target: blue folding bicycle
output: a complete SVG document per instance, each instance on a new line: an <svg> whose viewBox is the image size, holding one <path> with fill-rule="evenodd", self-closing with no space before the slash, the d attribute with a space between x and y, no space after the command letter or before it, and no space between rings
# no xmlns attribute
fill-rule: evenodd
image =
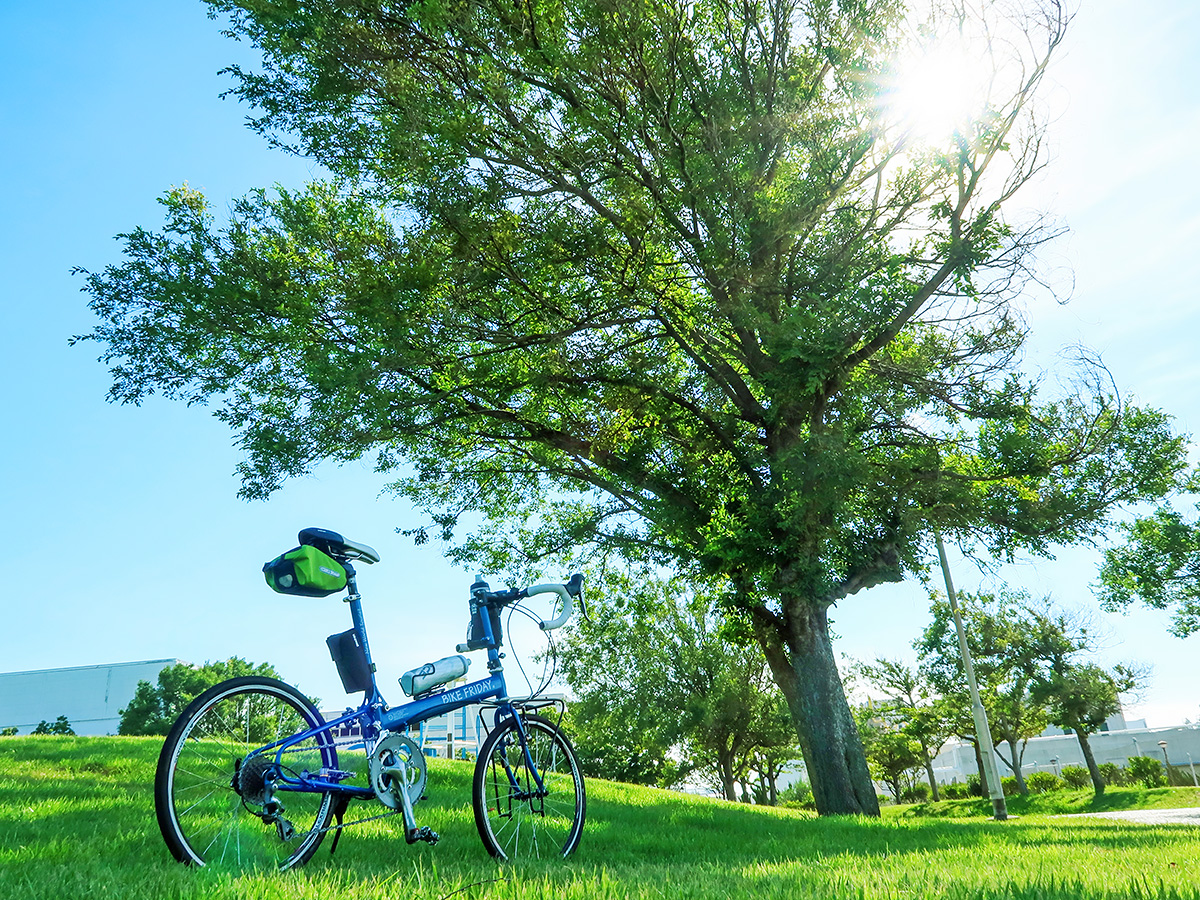
<svg viewBox="0 0 1200 900"><path fill-rule="evenodd" d="M472 779L472 802L477 830L487 851L500 860L566 857L578 847L584 823L586 799L583 777L572 745L553 718L540 714L557 701L509 697L503 670L501 611L537 594L557 594L562 610L549 622L532 615L546 631L565 625L581 595L583 575L574 575L567 583L494 591L480 579L470 588L471 627L458 653L485 648L489 676L453 687L468 665L466 656L449 657L406 673L401 682L412 701L390 708L377 687L353 562L376 563L381 557L370 547L324 529L303 529L283 582L304 583L307 571L319 580L342 572L354 627L327 640L347 692L364 691L363 704L327 722L309 699L287 683L263 676L237 677L206 690L186 708L167 735L156 770L155 801L159 828L173 856L186 864L289 869L308 862L328 832L334 831L333 850L339 841L351 800L378 800L388 811L359 821L399 814L403 819L406 841L437 843L438 834L416 824L413 807L424 795L428 774L422 748L405 731L426 720L474 704L489 733L478 753ZM322 582L309 596L328 595L330 584Z"/></svg>

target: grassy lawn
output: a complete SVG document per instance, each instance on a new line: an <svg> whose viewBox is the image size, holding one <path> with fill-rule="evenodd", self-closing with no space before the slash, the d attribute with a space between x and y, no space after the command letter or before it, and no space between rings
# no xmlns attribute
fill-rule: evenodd
<svg viewBox="0 0 1200 900"><path fill-rule="evenodd" d="M1101 797L1096 798L1091 789L1053 791L1048 793L1006 797L1006 806L1010 815L1024 816L1033 815L1048 816L1139 809L1162 809L1200 807L1200 789L1176 787L1147 788L1143 787L1109 787ZM884 807L884 816L954 818L992 816L991 800L974 799L931 802L917 805Z"/></svg>
<svg viewBox="0 0 1200 900"><path fill-rule="evenodd" d="M328 839L308 867L295 872L234 874L184 868L170 859L153 820L152 783L159 740L119 738L7 738L0 741L0 898L154 898L228 898L234 900L265 898L523 898L756 898L1014 898L1200 898L1200 829L1188 826L1141 826L1100 819L1050 819L1045 813L1086 809L1039 809L1034 797L1010 823L990 822L967 800L946 807L953 817L932 816L933 807L890 810L881 820L821 819L793 811L746 807L691 796L600 782L588 782L588 820L580 850L569 861L532 865L497 865L487 856L476 835L469 803L469 764L441 761L431 766L429 800L418 805L418 821L442 833L438 846L405 845L397 818L349 828L332 858ZM1170 794L1146 792L1146 802L1183 797L1167 806L1199 802L1194 790ZM1110 803L1141 802L1114 790ZM350 814L371 815L378 808L358 805Z"/></svg>

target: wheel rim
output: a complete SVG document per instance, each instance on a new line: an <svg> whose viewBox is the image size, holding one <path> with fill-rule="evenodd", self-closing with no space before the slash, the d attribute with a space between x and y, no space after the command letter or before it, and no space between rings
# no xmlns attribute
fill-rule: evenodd
<svg viewBox="0 0 1200 900"><path fill-rule="evenodd" d="M575 849L581 824L582 806L580 776L573 759L556 733L542 723L526 720L525 725L530 754L546 789L545 796L538 796L536 780L529 769L514 727L505 729L489 753L484 779L484 821L496 854L505 859L563 857Z"/></svg>
<svg viewBox="0 0 1200 900"><path fill-rule="evenodd" d="M195 864L235 868L261 867L286 868L305 858L328 818L330 795L281 789L270 792L283 808L282 816L293 830L263 821L264 777L273 772L275 766L256 764L251 751L317 724L293 698L265 690L240 690L216 698L195 716L178 739L171 765L169 793L174 827ZM283 753L282 762L288 774L320 771L333 751L310 740ZM246 770L237 774L240 765Z"/></svg>

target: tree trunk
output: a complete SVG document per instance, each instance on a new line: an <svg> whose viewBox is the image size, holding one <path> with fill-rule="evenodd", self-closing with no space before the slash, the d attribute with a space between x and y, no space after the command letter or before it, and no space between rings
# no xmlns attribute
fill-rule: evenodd
<svg viewBox="0 0 1200 900"><path fill-rule="evenodd" d="M764 628L764 616L755 619L755 633L766 654L774 678L788 702L819 815L848 814L878 816L880 812L877 793L869 772L860 736L846 699L829 634L826 605L794 602L790 607L787 625L781 635L777 619ZM780 643L780 637L786 640L786 649Z"/></svg>
<svg viewBox="0 0 1200 900"><path fill-rule="evenodd" d="M983 760L980 741L977 739L971 742L973 747L975 756L982 797L986 798L990 796L990 787L986 775L986 771Z"/></svg>
<svg viewBox="0 0 1200 900"><path fill-rule="evenodd" d="M1087 734L1082 728L1075 728L1074 730L1081 748L1093 784L1095 796L1099 797L1104 794L1106 786L1091 749Z"/></svg>
<svg viewBox="0 0 1200 900"><path fill-rule="evenodd" d="M924 766L929 784L931 788L931 799L935 802L940 800L939 788L935 777L931 760L926 751Z"/></svg>
<svg viewBox="0 0 1200 900"><path fill-rule="evenodd" d="M1022 767L1023 749L1018 753L1017 743L1009 737L1006 741L1010 749L1011 759L1006 757L1001 753L996 754L1009 768L1015 778L1017 789L1021 795L1029 795L1029 789L1023 775Z"/></svg>
<svg viewBox="0 0 1200 900"><path fill-rule="evenodd" d="M719 753L717 762L725 800L737 802L737 786L732 763L732 753Z"/></svg>

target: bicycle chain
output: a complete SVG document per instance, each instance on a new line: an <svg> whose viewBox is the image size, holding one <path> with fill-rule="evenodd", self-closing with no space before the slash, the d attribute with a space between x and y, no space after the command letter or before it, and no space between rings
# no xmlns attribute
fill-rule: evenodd
<svg viewBox="0 0 1200 900"><path fill-rule="evenodd" d="M398 809L380 814L352 821L329 825L321 829L308 832L308 834L323 834L343 828L391 817L399 814L403 811ZM361 747L365 750L365 743L361 737L337 738L331 743L335 748L342 747Z"/></svg>
<svg viewBox="0 0 1200 900"><path fill-rule="evenodd" d="M323 834L338 829L394 816L400 814L401 810L388 811L389 812L365 818L348 822L344 822L339 825L329 825L322 829L309 832L309 834Z"/></svg>

